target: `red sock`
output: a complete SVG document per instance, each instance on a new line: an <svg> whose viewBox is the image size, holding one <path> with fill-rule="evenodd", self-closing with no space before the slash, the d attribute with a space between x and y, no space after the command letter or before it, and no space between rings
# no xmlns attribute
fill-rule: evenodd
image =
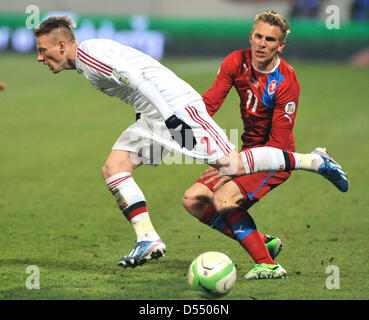
<svg viewBox="0 0 369 320"><path fill-rule="evenodd" d="M212 226L212 224L217 217L218 216L213 206L209 205L204 211L202 215L199 219L202 223L209 225L207 226ZM233 234L232 230L230 228L227 224L225 224L222 230L220 230L216 229L225 235L233 239L236 239ZM264 234L258 231L260 236L265 244L267 238Z"/></svg>
<svg viewBox="0 0 369 320"><path fill-rule="evenodd" d="M267 239L266 235L265 235L262 233L258 231L260 236L262 239L264 243L265 243Z"/></svg>
<svg viewBox="0 0 369 320"><path fill-rule="evenodd" d="M248 236L243 239L240 243L254 260L256 264L266 263L269 264L276 264L274 260L271 257L265 245L265 244L258 231L252 231Z"/></svg>
<svg viewBox="0 0 369 320"><path fill-rule="evenodd" d="M229 212L224 215L224 219L241 245L249 254L257 264L265 263L270 264L275 264L268 251L266 247L263 239L265 236L260 234L260 233L256 228L254 221L247 211L240 207L229 211Z"/></svg>
<svg viewBox="0 0 369 320"><path fill-rule="evenodd" d="M235 238L232 231L229 227L224 221L221 217L219 217L214 208L212 205L209 205L204 211L202 215L199 219L202 223L206 224L215 229L219 231L225 235L233 239L235 239Z"/></svg>

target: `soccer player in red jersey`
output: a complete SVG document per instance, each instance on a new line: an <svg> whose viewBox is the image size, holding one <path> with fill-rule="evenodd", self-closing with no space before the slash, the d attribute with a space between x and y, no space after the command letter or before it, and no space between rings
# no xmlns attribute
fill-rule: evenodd
<svg viewBox="0 0 369 320"><path fill-rule="evenodd" d="M288 63L279 56L286 44L286 38L290 31L289 23L284 17L273 11L266 11L258 14L255 18L249 40L252 47L236 51L227 56L221 65L215 81L211 87L203 96L208 112L211 116L220 108L230 90L234 86L240 98L240 109L244 126L242 151L247 150L252 147L270 146L291 152L295 152L295 145L293 131L299 100L300 88L298 80L294 70ZM183 207L202 222L237 240L251 256L257 265L246 275L246 279L273 278L286 278L286 271L273 260L278 253L282 244L278 238L266 236L260 233L248 211L250 207L263 198L265 194L284 182L289 178L291 171L268 173L256 173L233 178L229 177L221 177L215 169L211 168L204 172L202 177L191 187L186 192L183 199ZM247 161L252 161L245 151Z"/></svg>

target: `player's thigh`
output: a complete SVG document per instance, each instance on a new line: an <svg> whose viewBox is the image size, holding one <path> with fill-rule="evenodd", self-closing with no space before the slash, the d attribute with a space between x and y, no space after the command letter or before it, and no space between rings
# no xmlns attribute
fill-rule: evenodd
<svg viewBox="0 0 369 320"><path fill-rule="evenodd" d="M262 172L237 177L232 180L237 184L244 198L249 201L258 200L262 199L266 194L286 181L290 177L291 172L276 172L274 173Z"/></svg>
<svg viewBox="0 0 369 320"><path fill-rule="evenodd" d="M237 207L243 202L244 198L238 186L235 182L231 180L223 185L219 189L215 191L213 195L212 202L217 212L220 214Z"/></svg>
<svg viewBox="0 0 369 320"><path fill-rule="evenodd" d="M208 187L201 183L197 182L187 189L182 199L182 203L186 210L195 217L200 218L205 210L211 202L213 193Z"/></svg>
<svg viewBox="0 0 369 320"><path fill-rule="evenodd" d="M125 150L121 150L113 149L107 159L102 169L102 173L105 180L106 179L116 174L123 172L131 172L138 167L138 165L134 158L135 155L130 152Z"/></svg>

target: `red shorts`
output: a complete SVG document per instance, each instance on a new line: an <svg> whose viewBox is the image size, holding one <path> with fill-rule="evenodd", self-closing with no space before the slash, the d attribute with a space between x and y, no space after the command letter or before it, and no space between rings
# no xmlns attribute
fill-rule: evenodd
<svg viewBox="0 0 369 320"><path fill-rule="evenodd" d="M263 198L265 194L284 182L288 179L292 172L288 171L289 172L263 172L240 176L232 179L236 183L240 190L245 200L245 204L244 205L247 209L262 198ZM213 193L214 191L214 187L220 179L218 179L206 185ZM207 179L210 179L210 177L205 179L198 179L197 182L204 184Z"/></svg>

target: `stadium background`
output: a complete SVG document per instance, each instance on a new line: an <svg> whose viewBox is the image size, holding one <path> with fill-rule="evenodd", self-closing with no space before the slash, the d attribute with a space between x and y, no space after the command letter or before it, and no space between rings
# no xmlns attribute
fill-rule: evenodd
<svg viewBox="0 0 369 320"><path fill-rule="evenodd" d="M365 1L348 0L320 1L316 0L282 1L207 0L198 1L190 0L185 2L166 0L144 1L118 1L110 0L104 1L104 7L96 1L62 1L33 1L31 5L38 6L42 19L49 15L64 13L72 14L79 26L77 36L79 41L93 37L109 37L144 50L159 58L165 55L184 55L223 56L236 49L242 48L247 41L252 20L256 14L268 6L291 18L292 33L289 38L289 44L284 53L285 57L320 58L328 60L335 59L344 59L366 46L369 38L369 29L367 23L368 9L354 10L354 3L365 3ZM0 25L0 50L14 49L18 51L26 52L35 48L31 30L25 29L25 21L28 15L24 9L31 4L26 0L12 1L6 0L1 2ZM328 29L325 23L332 11L326 8L333 5L339 9L339 29ZM306 7L296 9L296 3Z"/></svg>
<svg viewBox="0 0 369 320"><path fill-rule="evenodd" d="M368 191L366 183L369 177L366 160L368 153L368 64L369 28L368 7L353 14L353 6L366 1L343 0L331 1L172 0L98 1L51 1L3 0L0 4L0 82L5 82L6 90L0 93L0 226L0 299L199 299L187 289L185 274L193 257L209 249L227 253L237 263L239 280L227 299L368 299L368 290L362 275L367 273L368 249L365 235L368 229ZM181 198L185 189L193 183L204 167L163 165L156 169L140 168L134 177L145 193L154 223L169 247L167 257L136 270L120 271L114 261L131 249L134 234L120 215L100 176L100 168L114 140L134 119L133 111L96 91L77 74L69 72L54 76L35 61L35 41L24 23L29 15L25 10L28 5L38 6L42 19L49 15L69 14L78 22L77 41L95 37L110 37L153 55L202 93L211 85L222 59L231 52L248 46L249 31L255 14L267 9L273 9L290 18L292 32L282 56L293 65L299 77L302 90L299 113L295 131L297 149L304 153L321 144L326 146L349 171L350 191L343 195L317 176L298 172L285 184L269 195L251 211L261 231L278 234L287 245L279 260L289 273L289 279L284 282L245 283L241 276L252 267L252 262L236 244L198 223L181 208ZM236 93L232 92L215 119L224 128L242 130ZM339 290L327 290L325 268L331 264L339 266L341 273L341 286ZM25 286L28 265L39 265L41 274L40 290L28 290ZM339 9L339 29L329 29L326 24L329 14L325 11L330 4ZM306 10L293 9L296 4L310 5Z"/></svg>

